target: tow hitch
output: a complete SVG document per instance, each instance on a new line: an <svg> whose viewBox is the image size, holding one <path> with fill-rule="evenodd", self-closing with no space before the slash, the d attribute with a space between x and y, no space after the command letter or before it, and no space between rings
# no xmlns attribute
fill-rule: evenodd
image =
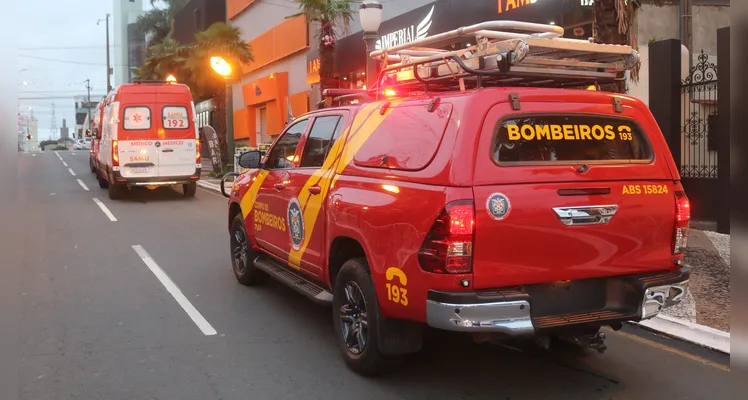
<svg viewBox="0 0 748 400"><path fill-rule="evenodd" d="M559 336L559 340L560 339L584 348L590 348L596 350L601 354L608 348L604 342L606 337L604 332L598 332L593 334L569 335Z"/></svg>

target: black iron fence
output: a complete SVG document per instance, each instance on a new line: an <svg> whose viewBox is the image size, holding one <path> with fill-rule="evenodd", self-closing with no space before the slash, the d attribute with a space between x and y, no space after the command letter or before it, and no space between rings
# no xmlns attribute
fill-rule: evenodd
<svg viewBox="0 0 748 400"><path fill-rule="evenodd" d="M702 51L697 59L698 63L691 68L687 77L682 81L681 90L682 126L681 131L682 141L681 145L680 172L682 178L687 179L695 178L700 179L716 179L719 173L717 160L718 156L717 142L718 110L718 74L716 64L712 62L709 56Z"/></svg>

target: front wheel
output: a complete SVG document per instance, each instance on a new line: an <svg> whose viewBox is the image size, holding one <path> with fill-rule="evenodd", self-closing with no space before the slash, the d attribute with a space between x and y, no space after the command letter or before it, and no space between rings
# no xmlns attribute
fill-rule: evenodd
<svg viewBox="0 0 748 400"><path fill-rule="evenodd" d="M244 218L240 212L234 218L232 222L230 234L231 234L230 243L231 255L233 271L237 280L242 284L246 286L256 286L265 282L267 275L264 271L258 269L254 264L254 260L257 255L251 248Z"/></svg>
<svg viewBox="0 0 748 400"><path fill-rule="evenodd" d="M347 366L356 373L366 376L371 376L389 372L397 367L402 359L400 355L386 355L379 348L379 325L383 318L380 312L373 284L366 259L362 258L348 260L343 266L335 280L333 299L333 320L339 347Z"/></svg>

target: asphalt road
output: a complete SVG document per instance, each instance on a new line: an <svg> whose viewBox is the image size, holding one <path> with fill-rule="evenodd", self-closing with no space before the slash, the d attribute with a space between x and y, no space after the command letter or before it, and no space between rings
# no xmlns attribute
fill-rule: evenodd
<svg viewBox="0 0 748 400"><path fill-rule="evenodd" d="M608 332L608 352L582 354L562 349L543 351L474 344L464 337L447 335L424 352L408 359L400 373L381 379L365 379L346 370L335 345L329 308L317 306L275 282L258 289L238 285L230 269L225 198L201 189L192 200L170 189L132 193L127 200L111 201L88 170L88 152L77 151L18 156L18 214L24 223L11 228L20 240L21 264L2 266L3 279L13 285L17 322L0 337L17 355L0 359L0 371L18 371L9 388L0 388L1 400L134 399L184 400L229 399L544 399L729 399L729 357L628 327L619 332Z"/></svg>

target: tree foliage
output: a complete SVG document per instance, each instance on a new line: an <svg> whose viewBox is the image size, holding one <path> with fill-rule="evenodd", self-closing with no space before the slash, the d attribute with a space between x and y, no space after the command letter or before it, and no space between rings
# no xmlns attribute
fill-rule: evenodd
<svg viewBox="0 0 748 400"><path fill-rule="evenodd" d="M144 34L150 43L159 43L169 37L172 31L173 22L176 15L190 0L150 0L151 9L137 18L137 27L140 32Z"/></svg>
<svg viewBox="0 0 748 400"><path fill-rule="evenodd" d="M318 23L321 28L317 37L320 60L320 89L324 90L329 87L333 86L334 62L334 49L335 41L340 31L345 31L352 20L353 20L354 12L351 6L358 1L350 0L296 0L300 9L299 13L292 15L286 18L291 18L304 16L309 23Z"/></svg>

